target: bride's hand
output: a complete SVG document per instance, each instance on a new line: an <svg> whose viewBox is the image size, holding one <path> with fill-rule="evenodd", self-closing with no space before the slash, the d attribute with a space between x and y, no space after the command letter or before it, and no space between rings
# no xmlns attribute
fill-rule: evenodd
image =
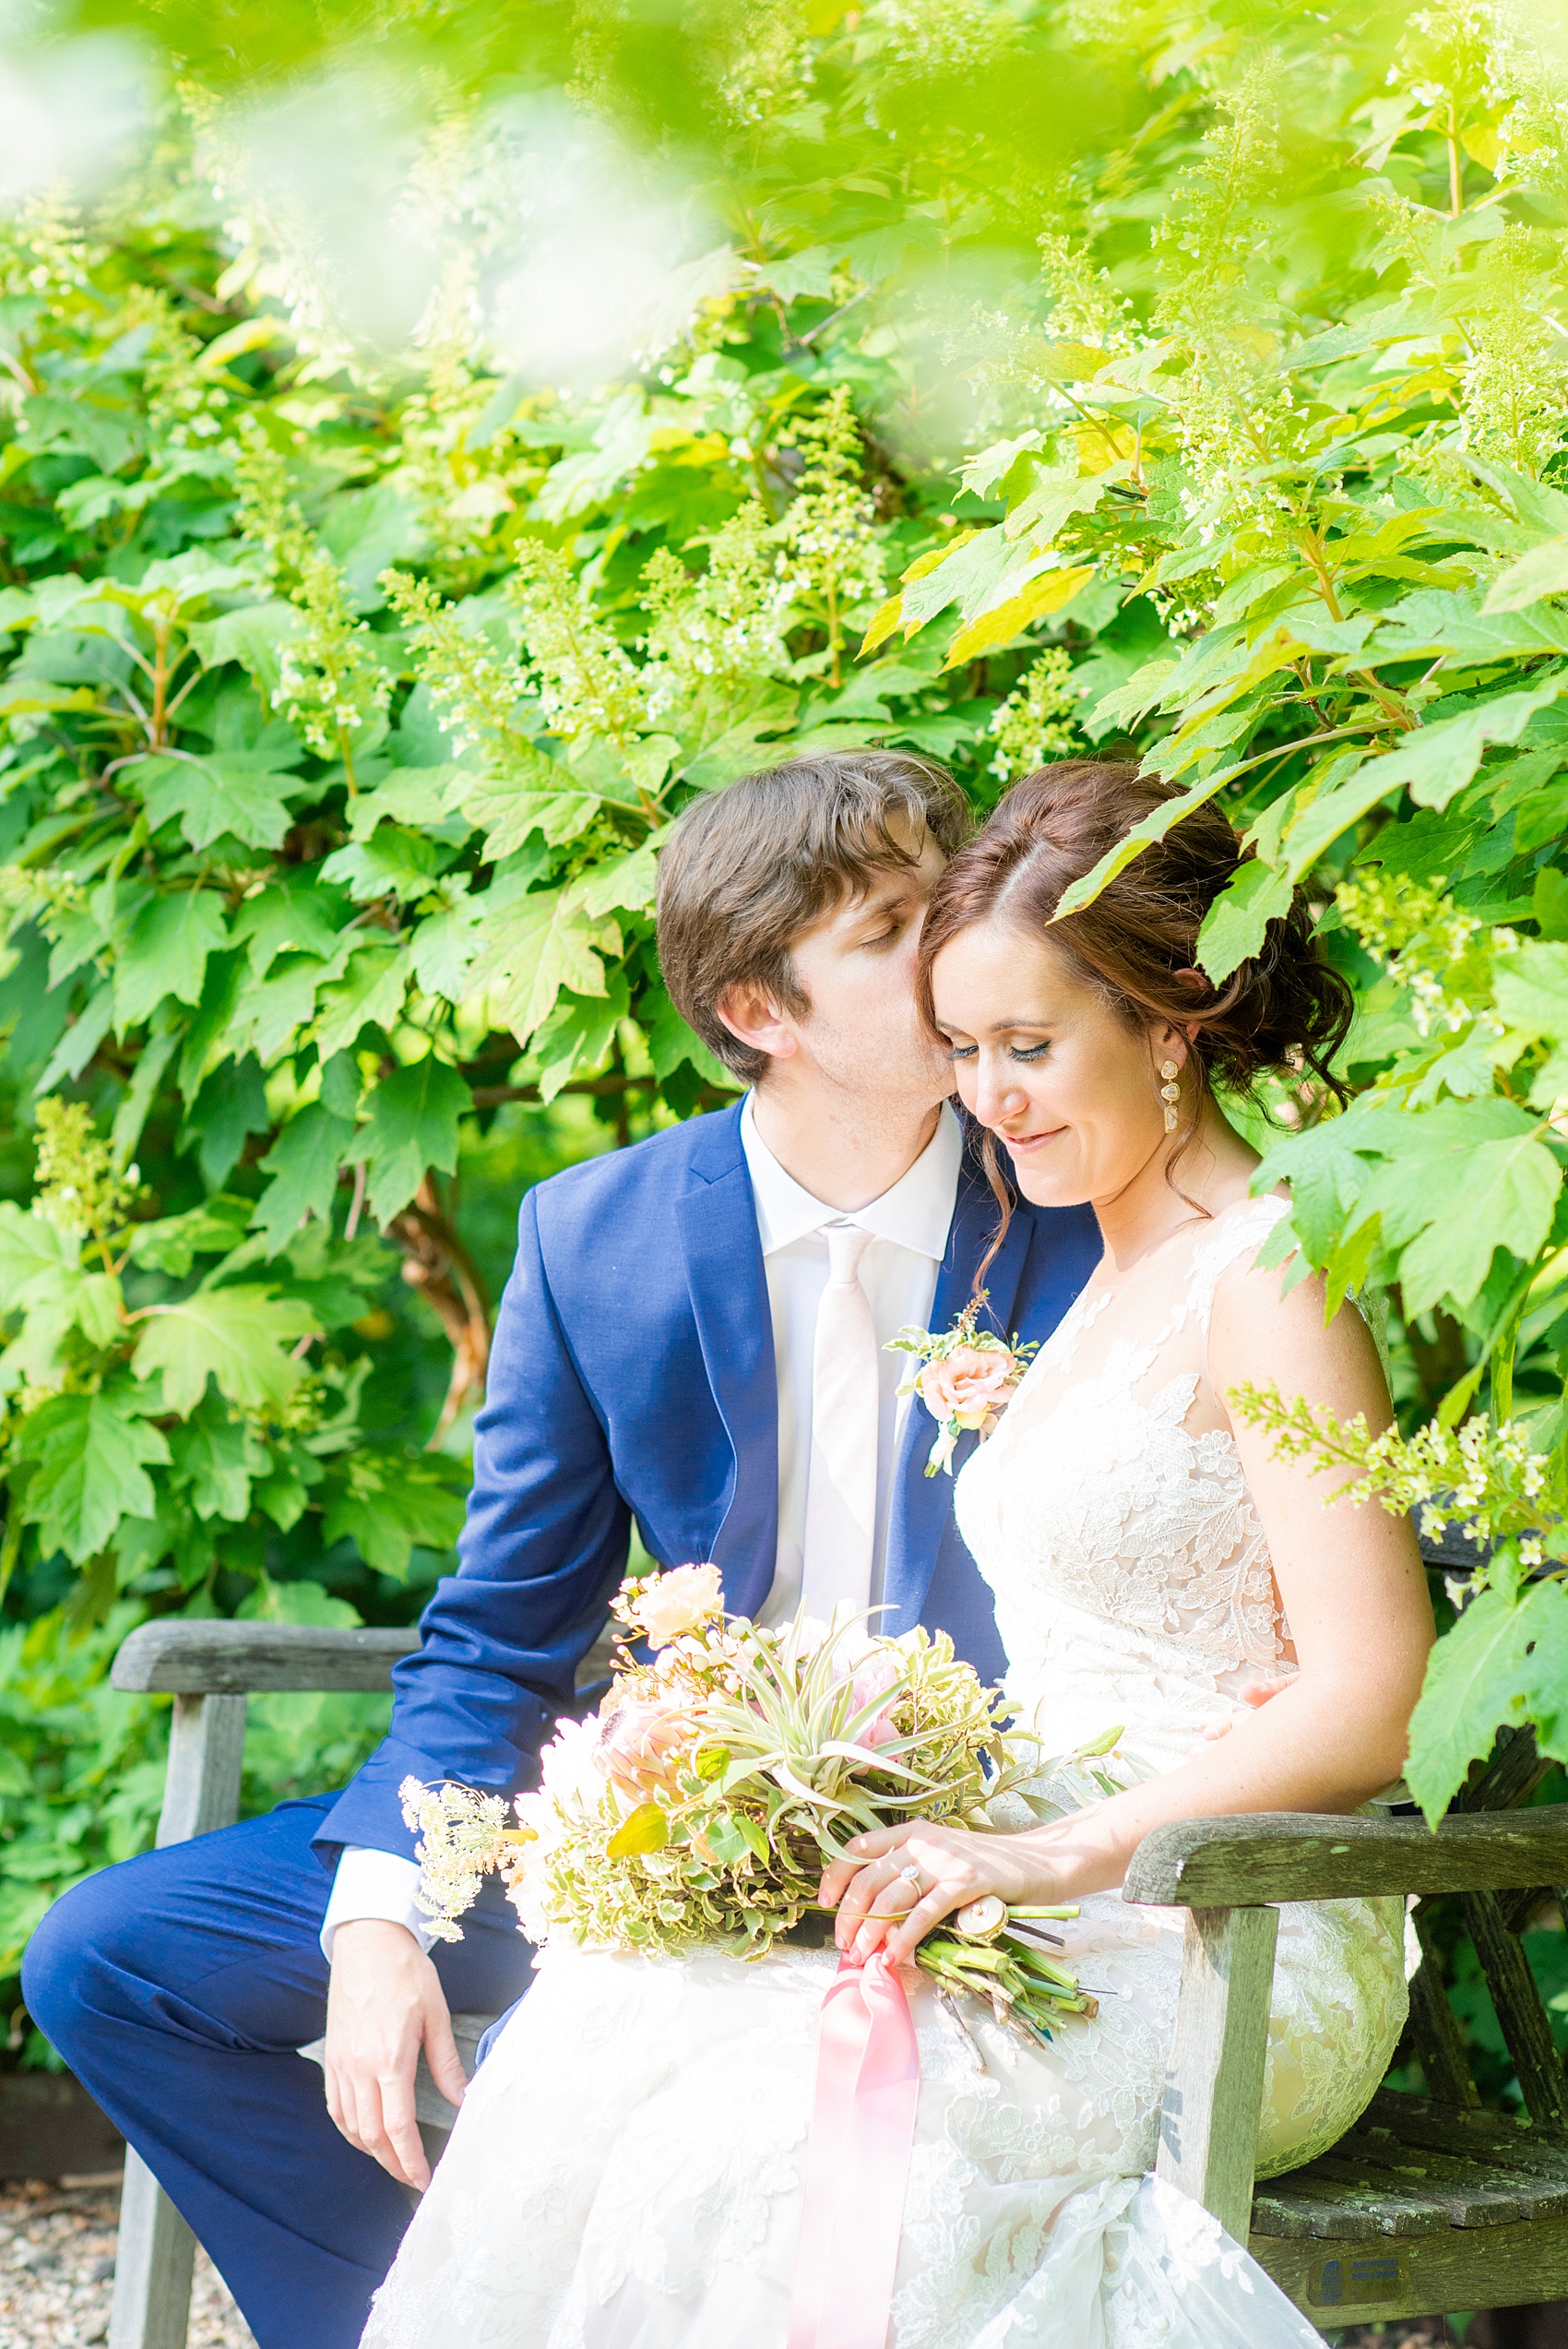
<svg viewBox="0 0 1568 2349"><path fill-rule="evenodd" d="M839 1949L863 1961L881 1946L893 1964L910 1962L919 1941L945 1917L983 1894L995 1893L1010 1903L1047 1902L1061 1897L1036 1836L984 1834L956 1827L916 1820L856 1837L846 1846L847 1857L830 1866L823 1876L820 1897L825 1906L837 1909L836 1939Z"/></svg>

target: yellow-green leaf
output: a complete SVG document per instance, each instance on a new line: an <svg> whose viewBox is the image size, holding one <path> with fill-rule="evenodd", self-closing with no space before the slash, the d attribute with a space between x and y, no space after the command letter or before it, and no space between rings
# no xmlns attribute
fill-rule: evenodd
<svg viewBox="0 0 1568 2349"><path fill-rule="evenodd" d="M606 1848L607 1856L616 1858L654 1852L663 1847L668 1840L668 1820L665 1813L657 1803L647 1802L637 1806L629 1814L608 1842Z"/></svg>
<svg viewBox="0 0 1568 2349"><path fill-rule="evenodd" d="M881 605L873 615L862 640L859 657L863 658L873 651L891 637L897 626L902 613L902 595L895 594Z"/></svg>
<svg viewBox="0 0 1568 2349"><path fill-rule="evenodd" d="M948 669L1006 645L1034 621L1061 608L1095 575L1093 566L1046 572L1004 603L969 622L956 637L943 668Z"/></svg>

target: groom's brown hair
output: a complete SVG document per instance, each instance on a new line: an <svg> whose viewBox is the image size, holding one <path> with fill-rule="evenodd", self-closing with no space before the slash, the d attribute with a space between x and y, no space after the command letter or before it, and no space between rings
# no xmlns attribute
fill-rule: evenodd
<svg viewBox="0 0 1568 2349"><path fill-rule="evenodd" d="M810 1008L791 965L791 944L845 900L862 897L876 871L916 864L927 835L951 856L969 836L970 819L964 798L945 769L911 754L866 748L790 759L697 802L683 814L659 863L658 936L659 960L671 996L685 1020L721 1062L749 1084L769 1067L769 1055L738 1039L718 1016L717 1006L731 986L750 983L798 1015Z"/></svg>

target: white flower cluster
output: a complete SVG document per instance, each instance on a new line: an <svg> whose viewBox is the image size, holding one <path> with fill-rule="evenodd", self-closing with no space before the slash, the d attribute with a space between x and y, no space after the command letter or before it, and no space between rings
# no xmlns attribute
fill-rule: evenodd
<svg viewBox="0 0 1568 2349"><path fill-rule="evenodd" d="M778 575L796 602L818 609L826 627L835 675L843 641L843 620L852 606L880 595L883 583L882 550L873 533L874 507L860 484L861 442L849 389L839 385L819 412L795 428L794 444L806 454L798 491L778 531L787 552Z"/></svg>
<svg viewBox="0 0 1568 2349"><path fill-rule="evenodd" d="M650 660L647 672L650 713L657 720L691 700L705 685L731 689L746 677L766 676L783 667L788 659L783 632L790 598L760 504L751 500L716 532L707 544L707 571L695 578L677 558L662 548L651 558L644 576L644 599L653 619L647 640Z"/></svg>
<svg viewBox="0 0 1568 2349"><path fill-rule="evenodd" d="M1070 757L1082 746L1069 721L1077 703L1070 684L1072 664L1065 649L1049 649L1024 674L1017 686L994 710L988 731L998 745L988 770L1007 783L1055 759Z"/></svg>
<svg viewBox="0 0 1568 2349"><path fill-rule="evenodd" d="M507 1831L511 1806L505 1796L479 1793L448 1783L433 1790L410 1778L399 1788L405 1823L420 1836L413 1854L422 1869L415 1899L435 1938L453 1943L464 1938L456 1921L478 1898L485 1875L493 1872Z"/></svg>
<svg viewBox="0 0 1568 2349"><path fill-rule="evenodd" d="M525 690L525 680L516 662L495 654L482 637L463 623L455 606L445 603L429 584L394 567L383 572L380 582L398 617L405 622L409 641L422 656L421 673L437 716L459 756L469 749L505 740Z"/></svg>
<svg viewBox="0 0 1568 2349"><path fill-rule="evenodd" d="M584 599L567 556L537 542L523 542L516 551L517 570L507 588L507 598L517 612L540 709L552 731L567 741L586 733L599 733L622 745L647 724L648 716L643 677L629 655Z"/></svg>
<svg viewBox="0 0 1568 2349"><path fill-rule="evenodd" d="M1467 1540L1480 1544L1515 1538L1526 1568L1542 1565L1561 1524L1561 1514L1549 1488L1550 1462L1532 1447L1526 1430L1512 1418L1495 1425L1479 1415L1453 1430L1433 1420L1405 1437L1396 1426L1372 1437L1362 1414L1340 1424L1326 1410L1317 1413L1301 1398L1288 1405L1274 1388L1236 1389L1230 1398L1241 1417L1272 1432L1278 1457L1309 1459L1322 1470L1342 1467L1351 1473L1333 1496L1374 1500L1395 1516L1420 1510L1421 1533L1433 1540L1454 1523Z"/></svg>
<svg viewBox="0 0 1568 2349"><path fill-rule="evenodd" d="M887 63L894 74L914 78L961 78L997 64L1018 42L1021 24L1012 10L994 0L882 0L872 19L885 27L888 36Z"/></svg>
<svg viewBox="0 0 1568 2349"><path fill-rule="evenodd" d="M1377 966L1395 978L1409 996L1411 1021L1423 1038L1436 1031L1456 1032L1478 1019L1487 1020L1499 1034L1503 1025L1483 1003L1474 1002L1460 988L1468 985L1476 995L1485 992L1489 978L1475 943L1486 926L1479 919L1459 910L1443 892L1444 876L1434 875L1431 883L1375 872L1338 887L1335 899L1344 920ZM1503 951L1517 942L1512 933L1498 929L1491 934L1492 948Z"/></svg>

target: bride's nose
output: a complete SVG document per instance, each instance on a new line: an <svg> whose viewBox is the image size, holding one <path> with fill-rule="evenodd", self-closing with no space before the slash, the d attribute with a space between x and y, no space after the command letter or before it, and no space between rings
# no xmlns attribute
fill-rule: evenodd
<svg viewBox="0 0 1568 2349"><path fill-rule="evenodd" d="M978 1086L972 1112L981 1124L995 1127L1018 1115L1028 1108L1028 1097L1026 1089L1019 1083L1016 1070L1005 1067L989 1067L982 1064L978 1073Z"/></svg>

